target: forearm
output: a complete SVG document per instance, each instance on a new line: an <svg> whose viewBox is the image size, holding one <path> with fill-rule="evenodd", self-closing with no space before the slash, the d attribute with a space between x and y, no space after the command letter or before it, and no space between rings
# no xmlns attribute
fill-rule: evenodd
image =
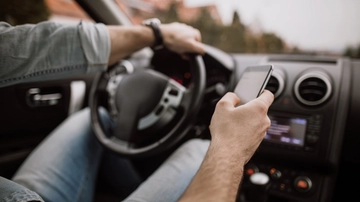
<svg viewBox="0 0 360 202"><path fill-rule="evenodd" d="M200 168L190 185L179 200L180 202L195 201L235 201L239 185L242 177L245 160L241 157L239 153L236 153L236 149L227 147L229 145L216 145L212 142Z"/></svg>
<svg viewBox="0 0 360 202"><path fill-rule="evenodd" d="M26 25L13 27L6 23L0 23L0 87L23 82L41 81L61 78L88 73L92 73L106 70L107 67L143 48L154 44L155 38L152 29L148 27L139 25L131 26L106 26L103 24L98 24L83 22L78 25L64 25L52 22L45 22L34 25ZM178 23L160 25L164 45L170 50L180 54L190 53L195 53L204 54L205 50L201 43L201 37L199 31L187 25Z"/></svg>
<svg viewBox="0 0 360 202"><path fill-rule="evenodd" d="M138 25L136 26L107 26L109 31L110 36L110 40L111 46L109 60L109 65L113 64L123 58L130 55L132 53L145 47L150 46L154 43L154 36L151 29L145 26Z"/></svg>
<svg viewBox="0 0 360 202"><path fill-rule="evenodd" d="M273 93L265 89L264 92L257 98L243 105L239 106L240 100L234 93L226 93L217 104L209 126L212 138L210 146L201 166L190 185L179 200L180 202L193 201L236 201L236 197L243 173L244 165L249 161L264 138L266 131L270 126L271 122L267 114L268 110L274 99Z"/></svg>

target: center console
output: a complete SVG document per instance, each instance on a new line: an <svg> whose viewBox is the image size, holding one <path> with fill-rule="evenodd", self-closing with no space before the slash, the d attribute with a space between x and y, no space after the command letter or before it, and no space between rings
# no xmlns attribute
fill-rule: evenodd
<svg viewBox="0 0 360 202"><path fill-rule="evenodd" d="M245 167L244 173L238 196L238 201L247 202L267 201L286 202L317 201L331 201L331 194L334 188L338 167L347 109L350 85L350 70L345 61L333 59L316 58L276 57L265 57L258 64L272 63L275 67L273 75L269 82L267 89L273 92L275 99L268 113L271 123L264 140L253 157ZM262 185L250 177L257 173L265 174L267 180L261 180ZM240 75L244 65L238 73Z"/></svg>

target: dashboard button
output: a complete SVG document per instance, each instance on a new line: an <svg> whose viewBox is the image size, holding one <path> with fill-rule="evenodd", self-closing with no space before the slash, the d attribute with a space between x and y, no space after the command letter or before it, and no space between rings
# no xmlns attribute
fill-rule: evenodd
<svg viewBox="0 0 360 202"><path fill-rule="evenodd" d="M274 168L271 168L269 172L271 177L274 179L278 179L281 178L282 174L281 171L278 170Z"/></svg>
<svg viewBox="0 0 360 202"><path fill-rule="evenodd" d="M312 182L309 177L304 176L300 176L296 178L294 182L295 189L300 192L308 192L312 187Z"/></svg>
<svg viewBox="0 0 360 202"><path fill-rule="evenodd" d="M245 173L247 174L245 175L251 175L255 173L255 170L252 168L247 168Z"/></svg>
<svg viewBox="0 0 360 202"><path fill-rule="evenodd" d="M307 135L306 137L307 143L311 143L312 144L317 142L319 138L319 136L313 135Z"/></svg>
<svg viewBox="0 0 360 202"><path fill-rule="evenodd" d="M315 150L315 148L313 147L306 146L308 147L304 147L304 150L308 152L311 152Z"/></svg>
<svg viewBox="0 0 360 202"><path fill-rule="evenodd" d="M259 169L256 165L252 164L248 164L247 166L246 164L245 173L246 175L250 176L255 173L260 171L259 170Z"/></svg>

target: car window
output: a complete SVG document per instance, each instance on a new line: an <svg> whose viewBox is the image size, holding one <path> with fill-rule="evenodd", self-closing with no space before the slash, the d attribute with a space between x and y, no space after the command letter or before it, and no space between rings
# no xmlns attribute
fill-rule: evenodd
<svg viewBox="0 0 360 202"><path fill-rule="evenodd" d="M75 1L71 0L45 0L46 4L50 12L49 20L64 23L77 23L81 21L93 21L87 14Z"/></svg>
<svg viewBox="0 0 360 202"><path fill-rule="evenodd" d="M75 1L71 0L29 0L25 1L19 0L13 0L11 1L1 1L0 6L0 21L5 21L12 25L19 25L29 23L37 23L48 20L68 24L68 23L73 24L79 23L81 20L86 21L93 21L87 14Z"/></svg>
<svg viewBox="0 0 360 202"><path fill-rule="evenodd" d="M139 24L145 19L155 17L159 18L163 23L167 23L177 21L189 24L200 30L202 34L202 41L207 44L213 46L230 53L242 53L301 54L335 56L348 56L354 58L360 58L360 27L358 23L360 16L360 0L296 0L292 1L284 0L114 0L118 9L127 15L133 24ZM79 5L73 0L14 0L0 2L0 20L8 22L13 25L28 23L35 23L46 20L55 21L63 23L77 23L81 20L93 21Z"/></svg>

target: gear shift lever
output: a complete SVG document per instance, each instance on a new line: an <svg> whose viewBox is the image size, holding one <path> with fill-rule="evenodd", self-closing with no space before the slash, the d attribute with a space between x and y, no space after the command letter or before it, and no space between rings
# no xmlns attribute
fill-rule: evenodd
<svg viewBox="0 0 360 202"><path fill-rule="evenodd" d="M270 179L268 175L264 173L260 172L256 172L250 176L250 181L253 185L252 188L249 189L246 195L247 200L251 202L266 202L267 200L267 191L270 186Z"/></svg>

